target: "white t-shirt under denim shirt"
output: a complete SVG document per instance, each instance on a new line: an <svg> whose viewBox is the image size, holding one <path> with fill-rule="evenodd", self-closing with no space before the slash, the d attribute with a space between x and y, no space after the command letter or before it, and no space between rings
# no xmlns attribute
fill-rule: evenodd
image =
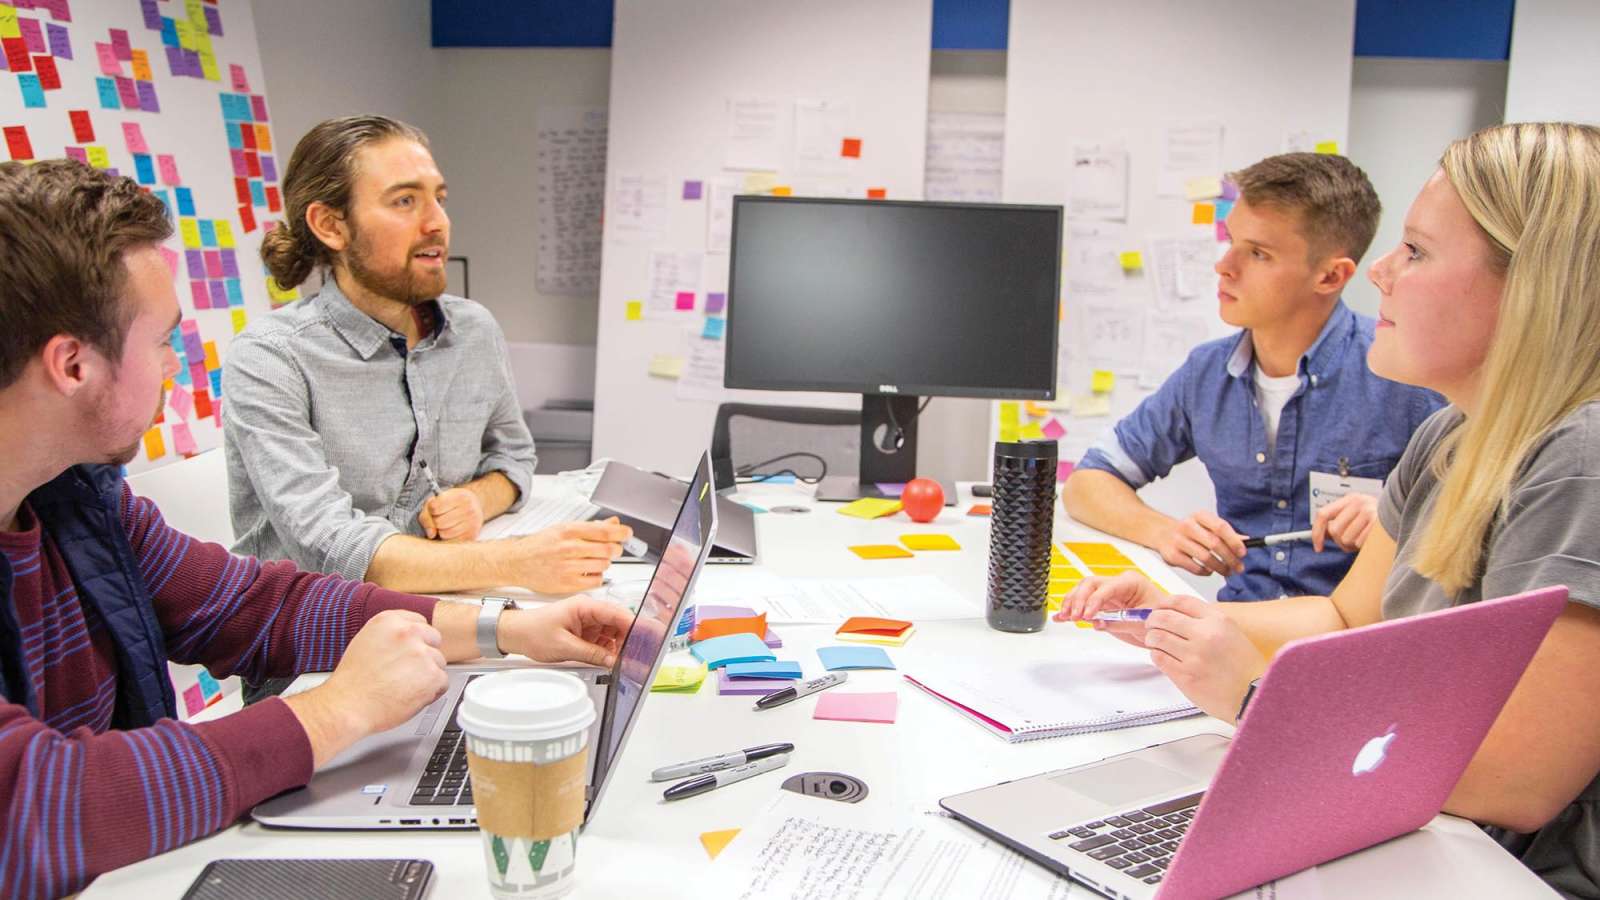
<svg viewBox="0 0 1600 900"><path fill-rule="evenodd" d="M1435 413L1417 431L1386 484L1379 510L1379 521L1396 542L1395 564L1385 584L1382 611L1387 620L1555 585L1567 585L1571 601L1600 608L1600 400L1584 404L1556 425L1530 456L1513 482L1507 514L1491 528L1480 578L1454 599L1412 569L1411 560L1436 496L1438 481L1429 464L1438 443L1465 420L1454 405ZM1600 781L1598 777L1541 830L1527 836L1490 827L1489 832L1557 891L1568 897L1600 898ZM1597 698L1574 695L1572 704L1593 704Z"/></svg>
<svg viewBox="0 0 1600 900"><path fill-rule="evenodd" d="M1301 375L1297 372L1279 377L1267 376L1257 364L1254 368L1254 381L1257 403L1263 415L1268 455L1273 456L1276 451L1276 441L1282 413L1287 404L1301 386Z"/></svg>

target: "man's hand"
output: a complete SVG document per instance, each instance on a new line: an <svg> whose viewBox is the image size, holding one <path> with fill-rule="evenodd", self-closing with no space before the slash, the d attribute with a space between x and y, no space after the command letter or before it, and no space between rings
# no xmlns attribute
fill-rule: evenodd
<svg viewBox="0 0 1600 900"><path fill-rule="evenodd" d="M440 633L421 616L410 611L388 610L373 616L350 642L333 673L321 686L286 699L310 738L316 765L320 766L360 738L396 727L443 694L448 684Z"/></svg>
<svg viewBox="0 0 1600 900"><path fill-rule="evenodd" d="M556 525L531 535L504 541L509 558L504 563L509 582L541 593L566 594L600 587L605 569L622 553L622 543L632 536L632 530L613 517L601 522L579 522Z"/></svg>
<svg viewBox="0 0 1600 900"><path fill-rule="evenodd" d="M1312 519L1312 543L1316 552L1323 552L1325 538L1331 538L1342 549L1349 552L1356 552L1363 546L1377 518L1378 498L1372 495L1348 493L1317 511Z"/></svg>
<svg viewBox="0 0 1600 900"><path fill-rule="evenodd" d="M418 520L427 538L448 541L463 541L475 539L481 531L484 523L484 511L481 500L474 492L465 488L455 487L444 491L428 500L419 512Z"/></svg>
<svg viewBox="0 0 1600 900"><path fill-rule="evenodd" d="M579 595L535 609L508 611L501 616L498 637L501 650L523 654L536 661L547 663L576 662L605 667L613 666L623 638L634 618L621 606L584 595Z"/></svg>
<svg viewBox="0 0 1600 900"><path fill-rule="evenodd" d="M1172 527L1161 535L1154 547L1166 563L1198 575L1216 574L1224 577L1245 571L1242 562L1246 552L1242 536L1237 533L1227 521L1212 513L1201 511L1174 523Z"/></svg>

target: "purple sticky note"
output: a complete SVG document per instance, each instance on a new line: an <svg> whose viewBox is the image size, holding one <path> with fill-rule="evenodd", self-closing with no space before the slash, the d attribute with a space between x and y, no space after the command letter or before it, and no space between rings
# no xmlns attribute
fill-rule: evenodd
<svg viewBox="0 0 1600 900"><path fill-rule="evenodd" d="M814 719L892 724L897 719L898 695L892 692L870 693L845 693L830 691L822 694L815 708Z"/></svg>
<svg viewBox="0 0 1600 900"><path fill-rule="evenodd" d="M273 156L269 155L259 155L259 162L263 177L266 182L273 183L277 182L277 174L275 161Z"/></svg>
<svg viewBox="0 0 1600 900"><path fill-rule="evenodd" d="M712 292L707 294L706 311L709 314L718 314L722 313L726 305L726 294L719 292Z"/></svg>
<svg viewBox="0 0 1600 900"><path fill-rule="evenodd" d="M1057 419L1051 418L1041 429L1044 436L1051 440L1059 440L1062 436L1066 434L1066 429L1061 425Z"/></svg>
<svg viewBox="0 0 1600 900"><path fill-rule="evenodd" d="M730 678L725 668L718 668L718 694L723 695L742 695L763 696L768 693L795 686L794 680L778 678Z"/></svg>
<svg viewBox="0 0 1600 900"><path fill-rule="evenodd" d="M139 108L148 112L160 112L160 104L157 96L154 82L146 81L136 81Z"/></svg>
<svg viewBox="0 0 1600 900"><path fill-rule="evenodd" d="M64 27L52 23L46 26L49 50L52 55L60 59L73 59L73 53L69 31Z"/></svg>
<svg viewBox="0 0 1600 900"><path fill-rule="evenodd" d="M1237 185L1225 178L1222 182L1222 199L1229 201L1236 201L1239 195Z"/></svg>
<svg viewBox="0 0 1600 900"><path fill-rule="evenodd" d="M681 311L692 311L694 307L695 293L690 291L680 291L676 293L675 309Z"/></svg>
<svg viewBox="0 0 1600 900"><path fill-rule="evenodd" d="M682 197L683 200L698 200L702 198L703 190L703 182L698 180L687 180L683 182Z"/></svg>
<svg viewBox="0 0 1600 900"><path fill-rule="evenodd" d="M240 278L236 254L233 249L223 249L221 252L221 257L223 277L228 278Z"/></svg>
<svg viewBox="0 0 1600 900"><path fill-rule="evenodd" d="M41 24L37 19L18 18L17 23L26 46L30 53L42 54L47 52L47 45Z"/></svg>
<svg viewBox="0 0 1600 900"><path fill-rule="evenodd" d="M219 12L215 6L208 5L204 7L204 15L206 20L208 34L215 36L223 36L224 34Z"/></svg>
<svg viewBox="0 0 1600 900"><path fill-rule="evenodd" d="M224 277L220 252L216 250L205 250L203 253L205 273L203 277L216 279Z"/></svg>
<svg viewBox="0 0 1600 900"><path fill-rule="evenodd" d="M192 279L203 279L207 276L202 251L190 249L185 251L186 268L188 277Z"/></svg>
<svg viewBox="0 0 1600 900"><path fill-rule="evenodd" d="M876 483L877 489L886 497L897 498L901 496L905 487L905 483L881 483Z"/></svg>
<svg viewBox="0 0 1600 900"><path fill-rule="evenodd" d="M165 48L170 74L175 77L180 77L187 74L187 65L184 59L182 48L177 46L166 46Z"/></svg>
<svg viewBox="0 0 1600 900"><path fill-rule="evenodd" d="M187 74L192 77L199 78L204 78L204 73L203 68L200 61L199 52L192 50L182 50Z"/></svg>
<svg viewBox="0 0 1600 900"><path fill-rule="evenodd" d="M220 280L213 280L208 282L210 294L211 308L216 309L228 308L228 299L226 293L226 288L224 282Z"/></svg>
<svg viewBox="0 0 1600 900"><path fill-rule="evenodd" d="M194 308L198 310L210 308L210 298L206 283L202 280L194 280L190 282L191 286L191 292Z"/></svg>
<svg viewBox="0 0 1600 900"><path fill-rule="evenodd" d="M132 50L128 32L124 29L110 29L111 46L118 61L132 61Z"/></svg>
<svg viewBox="0 0 1600 900"><path fill-rule="evenodd" d="M156 0L139 0L144 24L147 29L159 32L162 28L161 17Z"/></svg>

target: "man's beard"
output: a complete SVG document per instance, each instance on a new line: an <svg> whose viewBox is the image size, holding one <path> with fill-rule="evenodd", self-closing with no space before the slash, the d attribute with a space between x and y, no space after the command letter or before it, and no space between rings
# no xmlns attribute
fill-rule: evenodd
<svg viewBox="0 0 1600 900"><path fill-rule="evenodd" d="M351 243L346 265L351 277L366 290L381 297L402 302L414 307L436 299L446 287L442 271L439 277L416 272L412 267L410 254L436 245L427 245L409 250L406 264L397 271L380 271L370 264L371 254L362 234L352 223ZM446 248L438 246L442 253Z"/></svg>

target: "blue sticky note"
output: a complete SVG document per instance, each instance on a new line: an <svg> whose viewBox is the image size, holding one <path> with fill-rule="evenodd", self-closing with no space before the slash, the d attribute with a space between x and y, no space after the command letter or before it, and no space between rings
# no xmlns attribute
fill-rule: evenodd
<svg viewBox="0 0 1600 900"><path fill-rule="evenodd" d="M172 203L168 191L165 189L151 192L163 203L167 210L168 218L174 218L172 210Z"/></svg>
<svg viewBox="0 0 1600 900"><path fill-rule="evenodd" d="M213 370L208 373L209 380L211 384L211 391L213 400L222 398L222 371L218 370Z"/></svg>
<svg viewBox="0 0 1600 900"><path fill-rule="evenodd" d="M225 280L225 289L230 307L242 307L244 304L244 299L242 295L241 283L238 278L230 278Z"/></svg>
<svg viewBox="0 0 1600 900"><path fill-rule="evenodd" d="M163 46L172 47L179 47L181 44L175 26L175 19L171 17L161 17L161 38Z"/></svg>
<svg viewBox="0 0 1600 900"><path fill-rule="evenodd" d="M243 149L243 144L242 135L239 129L228 124L224 129L227 135L228 144L230 149Z"/></svg>
<svg viewBox="0 0 1600 900"><path fill-rule="evenodd" d="M201 687L204 694L209 697L220 692L221 688L219 684L208 671L202 669L198 674L197 679Z"/></svg>
<svg viewBox="0 0 1600 900"><path fill-rule="evenodd" d="M264 207L268 205L263 184L260 180L251 180L249 183L253 206L260 206Z"/></svg>
<svg viewBox="0 0 1600 900"><path fill-rule="evenodd" d="M1226 200L1215 201L1215 220L1220 221L1224 220L1231 211L1234 205L1234 201Z"/></svg>
<svg viewBox="0 0 1600 900"><path fill-rule="evenodd" d="M17 77L25 108L46 108L46 103L45 95L38 75L34 73L19 73Z"/></svg>
<svg viewBox="0 0 1600 900"><path fill-rule="evenodd" d="M186 187L177 187L174 191L177 203L179 216L195 217L195 208L191 189Z"/></svg>
<svg viewBox="0 0 1600 900"><path fill-rule="evenodd" d="M142 185L156 185L156 177L153 157L148 154L133 154L136 170L136 180Z"/></svg>
<svg viewBox="0 0 1600 900"><path fill-rule="evenodd" d="M707 665L708 669L715 669L731 663L752 662L771 662L777 659L761 639L748 632L718 637L692 644L690 649L693 655Z"/></svg>
<svg viewBox="0 0 1600 900"><path fill-rule="evenodd" d="M767 678L799 679L801 675L801 666L797 661L785 661L729 663L725 666L728 678Z"/></svg>
<svg viewBox="0 0 1600 900"><path fill-rule="evenodd" d="M831 646L818 648L817 653L825 668L830 671L853 669L896 669L884 648L875 646Z"/></svg>
<svg viewBox="0 0 1600 900"><path fill-rule="evenodd" d="M202 243L205 247L218 247L216 235L214 220L208 219L201 219L197 221ZM181 206L181 194L180 196L180 208Z"/></svg>
<svg viewBox="0 0 1600 900"><path fill-rule="evenodd" d="M174 377L174 381L179 384L189 387L192 383L188 370L181 367Z"/></svg>
<svg viewBox="0 0 1600 900"><path fill-rule="evenodd" d="M96 77L96 82L100 106L104 109L120 109L120 98L114 82L110 77Z"/></svg>
<svg viewBox="0 0 1600 900"><path fill-rule="evenodd" d="M718 317L708 317L705 321L704 327L702 333L702 337L707 339L718 340L723 340L725 324L725 319Z"/></svg>

